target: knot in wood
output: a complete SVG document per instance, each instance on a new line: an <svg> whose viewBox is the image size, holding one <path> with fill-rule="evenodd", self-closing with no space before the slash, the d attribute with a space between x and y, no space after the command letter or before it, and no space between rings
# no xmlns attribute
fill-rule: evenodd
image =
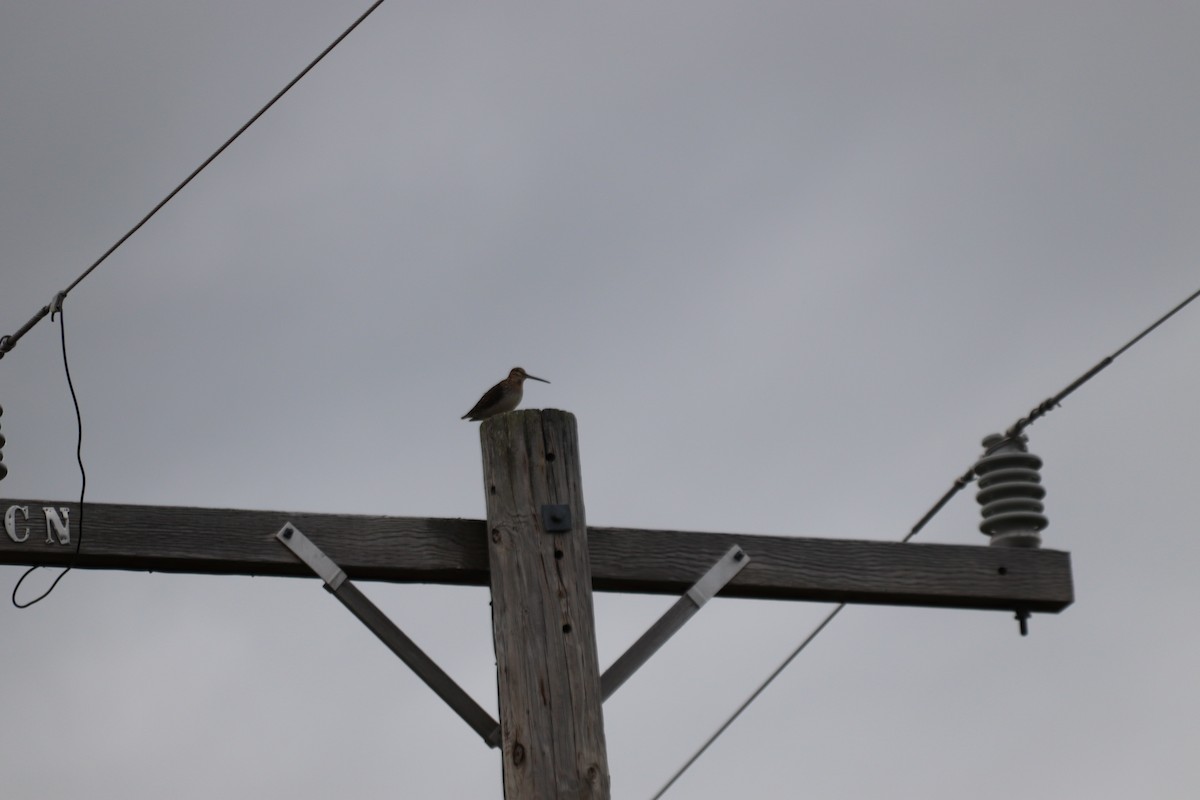
<svg viewBox="0 0 1200 800"><path fill-rule="evenodd" d="M524 745L519 742L513 744L512 755L512 759L514 766L520 766L524 763L526 753Z"/></svg>

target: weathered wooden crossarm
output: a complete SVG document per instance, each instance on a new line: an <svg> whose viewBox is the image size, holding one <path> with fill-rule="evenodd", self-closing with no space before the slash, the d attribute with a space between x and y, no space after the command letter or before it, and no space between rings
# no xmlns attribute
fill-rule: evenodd
<svg viewBox="0 0 1200 800"><path fill-rule="evenodd" d="M681 594L735 543L753 559L719 596L984 609L1024 609L1037 612L1059 612L1073 601L1070 559L1066 552L971 546L588 527L593 586L596 590ZM489 582L486 525L482 520L395 517L88 503L85 508L83 545L76 567L143 571L290 576L311 576L311 572L275 541L274 534L288 520L306 532L352 579L487 586ZM79 519L77 504L54 501L0 499L6 527L0 537L0 564L63 566L71 561ZM69 542L65 542L43 508L67 509Z"/></svg>
<svg viewBox="0 0 1200 800"><path fill-rule="evenodd" d="M906 544L876 541L625 529L589 528L595 590L680 593L733 543L743 548L753 561L720 592L721 597L757 598L985 609L1021 609L1057 613L1074 601L1069 553L1060 551L938 544Z"/></svg>
<svg viewBox="0 0 1200 800"><path fill-rule="evenodd" d="M488 586L488 563L483 520L389 517L207 508L87 503L84 510L83 543L76 567L141 571L310 577L313 573L274 540L274 533L289 521L305 532L353 579ZM28 532L28 540L17 543L6 528L0 539L0 563L64 566L71 561L79 519L78 504L71 502L0 499L6 522L11 514L17 533ZM60 545L49 529L42 509L69 508L71 542ZM12 513L14 507L28 508L28 521L23 512Z"/></svg>

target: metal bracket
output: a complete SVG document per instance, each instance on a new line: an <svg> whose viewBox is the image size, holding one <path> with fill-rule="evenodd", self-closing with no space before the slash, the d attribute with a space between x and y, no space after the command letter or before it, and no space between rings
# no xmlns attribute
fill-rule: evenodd
<svg viewBox="0 0 1200 800"><path fill-rule="evenodd" d="M543 528L548 533L556 533L571 532L573 524L570 505L562 504L543 504L541 509Z"/></svg>
<svg viewBox="0 0 1200 800"><path fill-rule="evenodd" d="M738 546L734 544L695 584L604 672L601 678L601 698L605 701L622 685L659 649L694 616L703 605L713 597L749 563L750 557Z"/></svg>
<svg viewBox="0 0 1200 800"><path fill-rule="evenodd" d="M347 578L346 573L302 533L289 522L277 533L277 538L322 579L331 591L336 592Z"/></svg>
<svg viewBox="0 0 1200 800"><path fill-rule="evenodd" d="M500 725L408 637L348 579L345 572L298 529L288 521L275 537L323 580L327 589L361 621L479 734L490 747L498 747L500 743Z"/></svg>
<svg viewBox="0 0 1200 800"><path fill-rule="evenodd" d="M62 313L62 306L68 292L64 290L55 294L50 303L46 307L50 314L50 318L53 323L56 315Z"/></svg>

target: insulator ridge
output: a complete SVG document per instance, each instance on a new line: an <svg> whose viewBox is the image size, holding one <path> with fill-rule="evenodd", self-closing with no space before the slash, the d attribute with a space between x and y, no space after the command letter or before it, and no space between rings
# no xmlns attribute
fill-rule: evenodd
<svg viewBox="0 0 1200 800"><path fill-rule="evenodd" d="M979 526L981 531L990 536L992 546L1023 547L1039 547L1041 543L1040 531L1048 526L1042 501L1046 494L1039 471L1043 463L1041 458L1028 452L1026 436L1011 437L994 434L983 439L985 454L977 461L974 468L979 489L976 495L983 518Z"/></svg>

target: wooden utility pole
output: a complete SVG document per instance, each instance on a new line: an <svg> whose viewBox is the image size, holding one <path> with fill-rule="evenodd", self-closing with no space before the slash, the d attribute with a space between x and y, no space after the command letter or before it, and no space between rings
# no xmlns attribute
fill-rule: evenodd
<svg viewBox="0 0 1200 800"><path fill-rule="evenodd" d="M610 693L712 594L734 597L1057 613L1074 601L1069 553L1045 549L885 542L586 527L575 419L564 411L527 409L484 420L481 430L487 521L98 504L88 504L82 542L76 553L78 504L35 500L1 500L0 563L169 572L322 577L327 587L490 745L501 747L506 800L608 800L611 791L601 709L602 693L593 622L592 590L670 594L681 600L606 673ZM352 585L356 580L491 585L500 716L499 725Z"/></svg>
<svg viewBox="0 0 1200 800"><path fill-rule="evenodd" d="M608 800L610 784L602 719L599 669L594 628L589 556L575 418L567 412L534 410L499 415L483 422L481 429L491 580L494 641L496 655L505 799L536 800L559 798Z"/></svg>

